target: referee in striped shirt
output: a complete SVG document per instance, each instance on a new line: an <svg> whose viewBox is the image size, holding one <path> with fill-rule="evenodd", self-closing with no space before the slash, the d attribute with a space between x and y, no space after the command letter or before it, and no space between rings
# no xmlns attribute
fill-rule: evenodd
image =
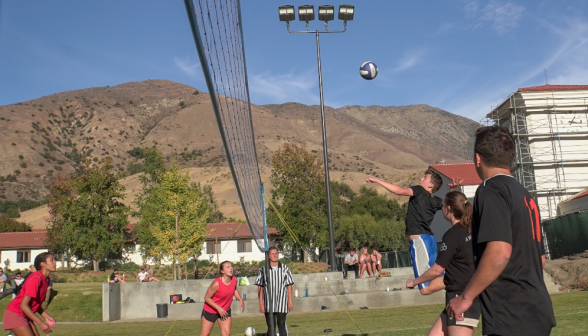
<svg viewBox="0 0 588 336"><path fill-rule="evenodd" d="M288 332L286 324L287 313L293 310L292 295L292 286L294 282L292 274L287 265L283 264L278 261L279 257L278 249L272 246L269 250L270 269L269 271L271 301L273 309L274 318L277 319L277 324L280 336L287 336ZM260 305L260 312L265 314L268 329L270 324L268 309L269 311L267 292L265 288L266 284L265 267L261 267L255 283L258 287L258 294Z"/></svg>

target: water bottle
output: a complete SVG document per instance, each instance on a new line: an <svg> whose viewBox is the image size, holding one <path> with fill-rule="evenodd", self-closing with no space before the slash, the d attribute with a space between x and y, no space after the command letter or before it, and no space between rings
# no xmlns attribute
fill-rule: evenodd
<svg viewBox="0 0 588 336"><path fill-rule="evenodd" d="M305 291L305 296L308 297L308 287Z"/></svg>
<svg viewBox="0 0 588 336"><path fill-rule="evenodd" d="M294 296L296 297L294 298L298 298L298 291L296 288L295 292Z"/></svg>
<svg viewBox="0 0 588 336"><path fill-rule="evenodd" d="M243 301L247 300L246 299L246 293L244 293L243 296Z"/></svg>
<svg viewBox="0 0 588 336"><path fill-rule="evenodd" d="M349 288L345 287L345 294L348 295L349 294L348 289Z"/></svg>

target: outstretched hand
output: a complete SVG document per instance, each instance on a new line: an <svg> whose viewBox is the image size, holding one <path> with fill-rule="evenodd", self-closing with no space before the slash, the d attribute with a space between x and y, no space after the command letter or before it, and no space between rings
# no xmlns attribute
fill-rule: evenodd
<svg viewBox="0 0 588 336"><path fill-rule="evenodd" d="M369 176L368 176L365 181L368 183L376 183L377 181L377 179L373 177Z"/></svg>
<svg viewBox="0 0 588 336"><path fill-rule="evenodd" d="M456 177L452 179L452 183L449 184L450 190L453 191L459 186L462 186L463 184L463 179L461 178Z"/></svg>

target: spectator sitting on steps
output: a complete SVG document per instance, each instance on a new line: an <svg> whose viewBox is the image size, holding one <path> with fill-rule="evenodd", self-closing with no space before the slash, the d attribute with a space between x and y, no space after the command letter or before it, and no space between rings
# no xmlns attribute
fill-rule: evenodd
<svg viewBox="0 0 588 336"><path fill-rule="evenodd" d="M160 280L159 280L152 275L154 275L154 271L151 269L150 265L146 265L146 271L148 274L148 281L153 282L153 281L160 282Z"/></svg>
<svg viewBox="0 0 588 336"><path fill-rule="evenodd" d="M123 276L122 276L118 274L118 269L115 268L109 278L111 283L125 282L123 280Z"/></svg>
<svg viewBox="0 0 588 336"><path fill-rule="evenodd" d="M347 272L352 268L355 272L355 278L359 278L359 272L358 255L354 252L356 252L355 248L351 248L350 252L345 256L343 268L343 273L344 279L347 279Z"/></svg>
<svg viewBox="0 0 588 336"><path fill-rule="evenodd" d="M139 273L138 273L136 278L137 282L149 282L149 280L148 273L144 271L146 270L143 268L141 268Z"/></svg>

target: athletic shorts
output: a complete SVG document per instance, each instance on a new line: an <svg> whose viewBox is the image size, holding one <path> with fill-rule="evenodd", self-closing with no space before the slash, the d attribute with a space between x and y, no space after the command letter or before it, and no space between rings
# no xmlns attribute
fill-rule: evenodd
<svg viewBox="0 0 588 336"><path fill-rule="evenodd" d="M211 313L203 309L201 317L203 317L208 321L212 323L215 323L218 319L222 319L219 313ZM228 315L227 317L231 317L231 310L230 308L226 311Z"/></svg>
<svg viewBox="0 0 588 336"><path fill-rule="evenodd" d="M5 310L3 317L3 326L4 330L10 330L15 328L22 327L33 324L33 321L14 312L9 310Z"/></svg>
<svg viewBox="0 0 588 336"><path fill-rule="evenodd" d="M475 328L477 327L480 318L481 312L481 305L478 297L476 297L471 306L466 312L461 315L465 319L462 321L458 321L448 316L446 310L443 311L446 317L446 322L448 326L458 325L459 326L467 326ZM462 293L456 292L446 292L446 306L453 299L459 296Z"/></svg>
<svg viewBox="0 0 588 336"><path fill-rule="evenodd" d="M425 273L428 269L434 265L437 255L437 244L433 235L425 234L422 235L410 241L409 246L409 250L411 257L415 279ZM430 281L418 285L419 289L427 287L430 283Z"/></svg>

